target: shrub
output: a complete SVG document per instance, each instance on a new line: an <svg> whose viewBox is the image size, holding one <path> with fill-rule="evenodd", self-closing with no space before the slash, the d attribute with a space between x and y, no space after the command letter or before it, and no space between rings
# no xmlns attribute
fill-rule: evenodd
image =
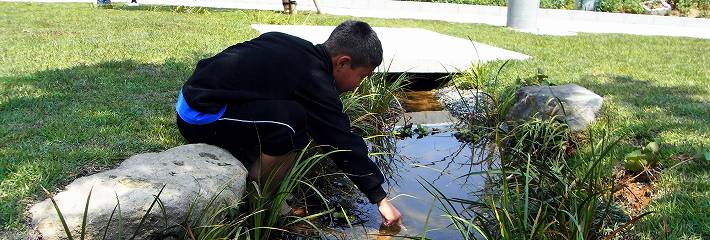
<svg viewBox="0 0 710 240"><path fill-rule="evenodd" d="M668 2L672 7L673 9L678 10L681 16L687 16L693 4L692 5L692 0L669 0Z"/></svg>
<svg viewBox="0 0 710 240"><path fill-rule="evenodd" d="M564 8L568 5L566 0L541 0L540 2L540 6L541 8L554 9L560 9Z"/></svg>
<svg viewBox="0 0 710 240"><path fill-rule="evenodd" d="M639 3L641 2L637 0L601 0L597 6L597 11L608 12L632 13L638 14L644 12L644 10Z"/></svg>

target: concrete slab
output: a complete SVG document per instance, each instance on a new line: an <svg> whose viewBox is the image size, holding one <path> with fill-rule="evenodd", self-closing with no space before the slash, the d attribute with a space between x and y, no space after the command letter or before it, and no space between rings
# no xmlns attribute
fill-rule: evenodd
<svg viewBox="0 0 710 240"><path fill-rule="evenodd" d="M497 60L526 60L531 56L459 38L449 36L422 29L408 28L374 28L383 45L383 65L376 71L424 73L440 73L457 72L469 68L474 64ZM262 33L273 31L282 32L303 38L314 43L322 43L327 39L335 26L304 26L282 25L251 25L257 30Z"/></svg>

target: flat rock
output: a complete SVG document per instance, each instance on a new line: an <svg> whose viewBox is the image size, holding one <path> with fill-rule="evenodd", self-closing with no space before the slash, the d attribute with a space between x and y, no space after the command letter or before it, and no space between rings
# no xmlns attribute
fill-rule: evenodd
<svg viewBox="0 0 710 240"><path fill-rule="evenodd" d="M448 111L457 118L464 121L479 120L485 118L487 111L490 112L494 106L493 102L489 95L485 94L484 92L473 89L458 89L454 87L446 87L437 90L435 94L436 98L444 107Z"/></svg>
<svg viewBox="0 0 710 240"><path fill-rule="evenodd" d="M118 168L77 179L54 197L74 237L78 237L87 197L91 191L87 223L88 239L100 239L112 213L120 200L120 212L123 222L123 233L130 237L136 230L142 217L148 210L156 195L164 188L158 197L164 207L165 216L157 203L151 210L136 239L145 239L153 237L166 228L180 223L187 219L187 213L191 206L195 206L195 211L200 211L213 196L217 196L215 203L209 208L219 208L228 204L235 204L240 201L245 188L247 171L242 164L227 151L218 147L204 144L193 144L180 146L158 153L147 153L133 156L121 163ZM49 198L30 207L32 228L40 234L43 239L65 239L65 233ZM116 212L108 229L109 240L119 235L118 212Z"/></svg>
<svg viewBox="0 0 710 240"><path fill-rule="evenodd" d="M602 106L603 98L591 91L585 88L575 84L568 84L559 86L529 86L520 88L516 94L517 101L510 110L507 117L510 120L527 119L535 115L545 119L554 116L564 116L571 130L576 131L584 130L596 117ZM563 103L561 107L559 103Z"/></svg>
<svg viewBox="0 0 710 240"><path fill-rule="evenodd" d="M373 27L383 46L383 61L381 65L376 71L385 72L436 73L445 73L458 72L469 68L474 64L497 60L527 60L530 56L516 52L464 39L446 35L423 29L413 28L401 28ZM307 40L315 44L322 43L328 38L335 26L306 26L284 25L260 25L256 24L251 26L262 33L274 31L290 34Z"/></svg>
<svg viewBox="0 0 710 240"><path fill-rule="evenodd" d="M403 126L408 123L417 124L450 124L456 121L456 118L447 111L421 111L419 112L406 112L402 118L400 118L396 124L396 126Z"/></svg>

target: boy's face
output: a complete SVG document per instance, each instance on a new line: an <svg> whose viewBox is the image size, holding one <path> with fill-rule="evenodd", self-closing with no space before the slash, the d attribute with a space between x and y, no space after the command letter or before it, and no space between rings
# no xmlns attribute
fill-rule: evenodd
<svg viewBox="0 0 710 240"><path fill-rule="evenodd" d="M352 64L350 56L339 56L333 59L333 73L335 80L336 87L340 93L341 92L351 91L355 89L365 77L369 76L373 72L375 67L358 67L352 68Z"/></svg>

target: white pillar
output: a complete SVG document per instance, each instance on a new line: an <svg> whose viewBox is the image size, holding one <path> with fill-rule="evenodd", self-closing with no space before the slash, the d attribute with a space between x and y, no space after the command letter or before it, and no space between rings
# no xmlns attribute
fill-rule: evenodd
<svg viewBox="0 0 710 240"><path fill-rule="evenodd" d="M508 27L520 30L535 31L537 30L537 22L538 14L539 10L540 0L507 0L507 27Z"/></svg>

